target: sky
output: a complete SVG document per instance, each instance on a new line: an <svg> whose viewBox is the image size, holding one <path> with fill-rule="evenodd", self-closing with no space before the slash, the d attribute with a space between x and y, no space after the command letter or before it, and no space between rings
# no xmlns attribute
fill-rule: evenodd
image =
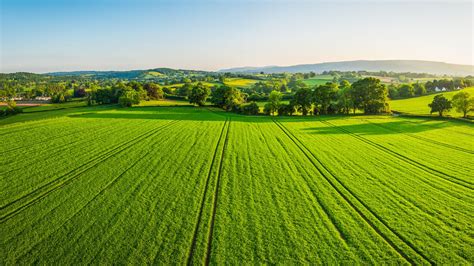
<svg viewBox="0 0 474 266"><path fill-rule="evenodd" d="M159 67L210 70L245 66L290 65L351 60L409 59L438 61L461 64L474 64L473 55L473 1L467 1L350 1L223 1L89 0L0 0L1 5L0 66L0 72L5 73L21 71L40 73L56 71L149 69Z"/></svg>

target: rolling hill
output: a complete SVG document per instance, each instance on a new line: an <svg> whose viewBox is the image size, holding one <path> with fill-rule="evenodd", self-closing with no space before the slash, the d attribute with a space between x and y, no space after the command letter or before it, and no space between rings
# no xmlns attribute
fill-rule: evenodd
<svg viewBox="0 0 474 266"><path fill-rule="evenodd" d="M335 70L336 71L359 71L363 70L368 71L382 71L424 73L443 75L462 75L460 76L474 75L474 66L468 65L451 64L447 63L430 61L410 60L359 60L355 61L330 62L313 64L304 64L289 66L275 66L253 67L243 67L218 70L221 72L254 73L260 72L271 73L281 73L285 72L292 73L302 72L302 73L312 71L318 73L325 71Z"/></svg>

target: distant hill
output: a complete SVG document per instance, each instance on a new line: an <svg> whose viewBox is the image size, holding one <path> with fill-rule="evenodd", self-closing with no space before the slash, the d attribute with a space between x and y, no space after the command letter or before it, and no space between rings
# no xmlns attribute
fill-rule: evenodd
<svg viewBox="0 0 474 266"><path fill-rule="evenodd" d="M330 62L314 64L305 64L289 66L276 66L254 67L242 67L218 70L221 72L250 73L262 72L269 73L284 73L282 72L294 73L301 72L299 73L311 72L320 73L324 71L329 71L333 70L338 71L374 71L401 72L424 73L442 75L454 75L461 76L474 75L474 66L468 65L451 64L447 63L430 61L408 60L359 60L353 61Z"/></svg>
<svg viewBox="0 0 474 266"><path fill-rule="evenodd" d="M151 79L159 77L163 75L172 76L178 76L182 74L204 74L209 72L204 71L194 70L186 70L166 68L154 68L156 69L140 70L118 71L83 71L61 72L54 72L48 73L45 75L56 76L66 76L89 77L99 79L115 78L120 79Z"/></svg>

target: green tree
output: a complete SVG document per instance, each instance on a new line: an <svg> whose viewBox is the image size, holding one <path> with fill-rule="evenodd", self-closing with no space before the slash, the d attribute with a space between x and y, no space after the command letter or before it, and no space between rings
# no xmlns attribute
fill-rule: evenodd
<svg viewBox="0 0 474 266"><path fill-rule="evenodd" d="M241 106L243 107L241 108L243 113L249 115L255 115L259 114L260 110L258 104L254 102L252 102L252 103Z"/></svg>
<svg viewBox="0 0 474 266"><path fill-rule="evenodd" d="M191 91L193 87L191 83L185 83L183 86L179 87L178 91L178 95L181 96L187 97L188 96L190 91Z"/></svg>
<svg viewBox="0 0 474 266"><path fill-rule="evenodd" d="M415 95L420 96L425 95L427 92L424 84L418 82L414 84L413 85L415 93Z"/></svg>
<svg viewBox="0 0 474 266"><path fill-rule="evenodd" d="M295 93L292 100L291 99L291 104L297 108L303 115L307 115L310 109L311 109L312 95L312 91L308 88L305 87L298 89Z"/></svg>
<svg viewBox="0 0 474 266"><path fill-rule="evenodd" d="M387 87L381 83L379 79L371 77L368 77L357 81L352 84L351 95L353 105L355 114L355 108L363 110L365 114L374 114L382 112L388 110L387 95L388 94Z"/></svg>
<svg viewBox="0 0 474 266"><path fill-rule="evenodd" d="M400 97L404 98L413 97L415 95L415 91L413 86L409 84L403 84L399 86L398 91Z"/></svg>
<svg viewBox="0 0 474 266"><path fill-rule="evenodd" d="M210 89L202 84L200 81L199 83L192 88L188 95L189 102L192 104L198 104L196 105L201 106L205 105L205 103L210 94Z"/></svg>
<svg viewBox="0 0 474 266"><path fill-rule="evenodd" d="M438 112L439 116L442 117L444 112L445 112L449 111L452 107L452 105L451 101L450 101L441 94L440 95L436 95L431 103L427 105L431 108L431 114L435 112Z"/></svg>
<svg viewBox="0 0 474 266"><path fill-rule="evenodd" d="M333 105L337 99L338 93L338 84L329 82L325 84L315 87L313 94L312 100L320 115L321 114L326 114L328 113L328 109L332 103Z"/></svg>
<svg viewBox="0 0 474 266"><path fill-rule="evenodd" d="M216 105L228 111L233 109L236 106L238 106L242 104L243 100L243 96L241 92L236 88L231 87L227 86L224 86L226 85L215 88L211 93L211 102Z"/></svg>
<svg viewBox="0 0 474 266"><path fill-rule="evenodd" d="M281 103L282 93L278 91L274 90L269 95L269 102L270 114L273 115L278 109Z"/></svg>
<svg viewBox="0 0 474 266"><path fill-rule="evenodd" d="M461 91L454 95L452 99L452 105L458 113L463 113L463 117L466 118L468 113L474 109L474 97L470 97L470 93Z"/></svg>
<svg viewBox="0 0 474 266"><path fill-rule="evenodd" d="M164 98L164 94L163 90L158 84L154 83L146 83L143 87L147 94L147 97L150 99L158 100Z"/></svg>
<svg viewBox="0 0 474 266"><path fill-rule="evenodd" d="M120 96L118 100L119 104L123 107L130 107L134 104L139 104L140 102L140 97L138 92L134 90L128 90L123 93L122 96Z"/></svg>
<svg viewBox="0 0 474 266"><path fill-rule="evenodd" d="M351 96L351 87L350 83L346 80L343 80L340 82L338 94L337 99L338 97L338 102L337 104L342 113L347 114L349 114L349 111L352 105Z"/></svg>

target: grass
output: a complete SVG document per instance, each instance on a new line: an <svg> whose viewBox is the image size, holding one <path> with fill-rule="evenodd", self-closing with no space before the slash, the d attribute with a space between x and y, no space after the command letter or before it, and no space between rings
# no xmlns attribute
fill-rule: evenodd
<svg viewBox="0 0 474 266"><path fill-rule="evenodd" d="M474 183L472 159L474 129L471 123L414 118L381 116L270 117L262 116L241 116L212 108L143 106L124 108L94 106L21 114L0 121L1 168L0 231L4 248L0 260L5 264L113 264L205 264L243 263L261 264L472 264L474 257L473 223L474 215Z"/></svg>
<svg viewBox="0 0 474 266"><path fill-rule="evenodd" d="M250 87L259 81L259 80L248 79L240 78L227 78L224 83L225 85L233 87L238 87L242 88L246 87Z"/></svg>
<svg viewBox="0 0 474 266"><path fill-rule="evenodd" d="M430 115L430 109L428 106L429 103L431 103L434 97L439 94L443 94L447 98L450 100L459 91L452 91L450 92L443 92L435 94L432 94L424 96L405 99L395 100L390 101L390 106L392 110L405 113L419 115ZM454 108L447 114L453 117L462 117L462 113L457 113ZM472 96L474 96L474 87L470 87L462 90L468 92ZM434 116L438 115L435 112L433 115Z"/></svg>
<svg viewBox="0 0 474 266"><path fill-rule="evenodd" d="M188 106L192 105L187 101L184 101L167 99L162 99L164 100L157 100L143 101L142 100L138 106Z"/></svg>
<svg viewBox="0 0 474 266"><path fill-rule="evenodd" d="M311 87L318 85L323 85L327 83L327 82L331 82L333 81L333 77L330 75L318 75L315 77L307 79L303 79L302 82Z"/></svg>

